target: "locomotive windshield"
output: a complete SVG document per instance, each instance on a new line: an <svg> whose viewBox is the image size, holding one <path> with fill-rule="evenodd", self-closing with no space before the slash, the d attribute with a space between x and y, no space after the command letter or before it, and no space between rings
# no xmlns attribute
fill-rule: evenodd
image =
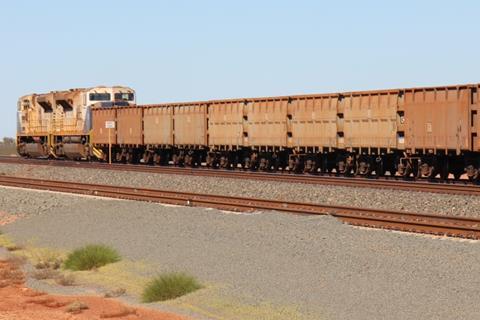
<svg viewBox="0 0 480 320"><path fill-rule="evenodd" d="M90 101L110 101L111 99L111 94L109 93L90 93L89 96Z"/></svg>
<svg viewBox="0 0 480 320"><path fill-rule="evenodd" d="M134 99L134 94L132 93L115 93L114 97L115 99L115 101L121 100L126 101L133 101Z"/></svg>

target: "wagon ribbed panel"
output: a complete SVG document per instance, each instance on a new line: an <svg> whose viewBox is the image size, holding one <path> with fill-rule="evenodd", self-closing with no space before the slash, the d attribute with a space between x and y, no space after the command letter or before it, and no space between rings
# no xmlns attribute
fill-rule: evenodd
<svg viewBox="0 0 480 320"><path fill-rule="evenodd" d="M209 105L208 113L209 123L208 129L209 137L209 146L226 146L228 147L233 146L237 147L243 146L243 131L244 123L243 114L244 102L216 102Z"/></svg>
<svg viewBox="0 0 480 320"><path fill-rule="evenodd" d="M289 115L291 115L291 120L289 120L287 128L291 135L288 139L288 147L308 147L335 148L337 145L337 109L338 97L307 97L301 98L293 99L289 107Z"/></svg>
<svg viewBox="0 0 480 320"><path fill-rule="evenodd" d="M206 121L206 110L207 106L204 104L190 105L186 105L174 106L174 143L177 145L207 146Z"/></svg>
<svg viewBox="0 0 480 320"><path fill-rule="evenodd" d="M144 109L144 144L161 145L173 145L173 107L165 106L159 106L157 107L150 107Z"/></svg>
<svg viewBox="0 0 480 320"><path fill-rule="evenodd" d="M282 147L286 147L287 139L287 115L288 99L283 99L279 100L257 100L249 101L245 107L244 112L247 116L246 127L248 134L244 141L244 145L255 147L263 147L267 146Z"/></svg>

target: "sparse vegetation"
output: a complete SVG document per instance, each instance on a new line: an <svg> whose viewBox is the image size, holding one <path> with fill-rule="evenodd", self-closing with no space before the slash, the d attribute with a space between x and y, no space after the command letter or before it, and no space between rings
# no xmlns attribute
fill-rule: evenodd
<svg viewBox="0 0 480 320"><path fill-rule="evenodd" d="M195 278L184 273L168 273L166 274L160 275L148 283L142 295L142 302L148 302L163 301L173 299L184 295L199 289L202 287Z"/></svg>
<svg viewBox="0 0 480 320"><path fill-rule="evenodd" d="M91 270L95 268L98 268L107 264L116 262L121 260L120 256L115 249L109 247L104 245L88 245L82 248L74 250L73 252L69 254L64 264L65 268L75 271L86 270Z"/></svg>
<svg viewBox="0 0 480 320"><path fill-rule="evenodd" d="M60 285L65 286L71 286L75 285L75 278L74 276L70 274L71 275L60 274L55 278L55 282Z"/></svg>

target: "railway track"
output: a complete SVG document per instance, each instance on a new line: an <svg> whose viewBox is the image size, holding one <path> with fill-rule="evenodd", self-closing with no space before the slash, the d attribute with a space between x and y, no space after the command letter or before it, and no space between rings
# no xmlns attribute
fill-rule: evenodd
<svg viewBox="0 0 480 320"><path fill-rule="evenodd" d="M213 169L154 166L122 164L108 164L93 162L86 162L51 160L27 159L15 157L0 157L0 163L6 163L38 165L83 168L151 173L168 174L189 175L243 179L297 183L359 187L375 188L438 193L468 195L480 195L480 186L475 185L460 181L439 182L410 181L398 180L393 178L389 179L377 179L345 177L339 177L316 175L300 175L289 173L271 173L244 171L236 171Z"/></svg>
<svg viewBox="0 0 480 320"><path fill-rule="evenodd" d="M335 217L348 224L359 226L422 233L474 239L480 239L480 219L464 218L437 215L409 213L384 210L327 205L323 205L272 200L190 193L126 187L44 180L6 176L0 176L0 185L14 187L62 192L123 199L146 201L188 206L211 207L224 210L248 212L262 210L272 210L300 214L327 215Z"/></svg>

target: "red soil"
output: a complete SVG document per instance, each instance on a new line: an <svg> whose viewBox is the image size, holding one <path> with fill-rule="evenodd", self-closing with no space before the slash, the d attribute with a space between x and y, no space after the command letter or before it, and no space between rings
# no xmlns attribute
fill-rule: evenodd
<svg viewBox="0 0 480 320"><path fill-rule="evenodd" d="M24 283L25 279L24 275L20 268L20 262L13 259L0 261L0 320L12 319L19 320L92 320L100 319L145 320L187 320L187 318L167 313L129 306L112 299L92 296L59 296L51 295L33 290L25 287Z"/></svg>
<svg viewBox="0 0 480 320"><path fill-rule="evenodd" d="M18 219L22 218L22 215L12 215L2 211L0 211L0 226L10 224L8 223L12 223Z"/></svg>

